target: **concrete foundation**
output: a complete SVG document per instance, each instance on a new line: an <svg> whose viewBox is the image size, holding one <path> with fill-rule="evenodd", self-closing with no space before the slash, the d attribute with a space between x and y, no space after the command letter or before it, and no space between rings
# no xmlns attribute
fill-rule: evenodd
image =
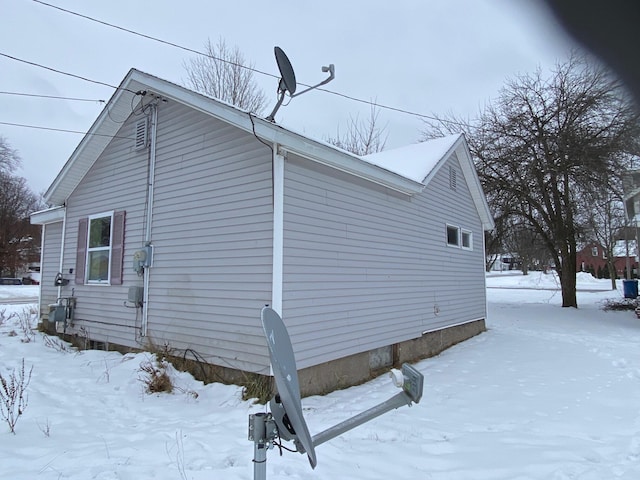
<svg viewBox="0 0 640 480"><path fill-rule="evenodd" d="M419 360L437 355L446 349L454 345L486 331L485 319L471 322L424 334L419 338L399 343L388 347L392 351L392 356L388 357L382 348L353 355L298 371L301 392L302 396L321 395L336 390L363 383L377 376L393 367L399 368L403 362L411 363ZM393 359L388 364L383 360L387 358Z"/></svg>
<svg viewBox="0 0 640 480"><path fill-rule="evenodd" d="M427 333L418 338L369 351L356 354L304 369L298 371L301 396L322 395L332 391L363 383L387 371L393 367L399 368L405 362L411 363L419 360L437 355L446 349L485 331L485 319L471 322ZM194 377L207 383L214 381L245 386L246 398L258 398L262 403L271 397L273 389L273 381L271 377L204 363L194 359L176 357L171 359L176 368L190 372ZM56 335L54 323L42 317L42 329ZM134 350L109 343L105 348L124 352ZM73 343L82 348L77 339L70 335L59 335L64 339Z"/></svg>

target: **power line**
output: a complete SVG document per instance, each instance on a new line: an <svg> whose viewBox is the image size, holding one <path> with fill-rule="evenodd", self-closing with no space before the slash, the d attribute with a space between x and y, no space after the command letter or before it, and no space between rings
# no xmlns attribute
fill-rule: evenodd
<svg viewBox="0 0 640 480"><path fill-rule="evenodd" d="M60 74L75 78L92 83L109 87L118 90L120 89L128 91L132 93L137 94L137 92L129 89L116 86L103 82L91 79L75 74L63 71L34 62L26 60L4 53L0 52L0 56L1 56L23 63L33 66L51 71Z"/></svg>
<svg viewBox="0 0 640 480"><path fill-rule="evenodd" d="M76 16L113 28L138 36L180 49L192 53L213 58L213 59L246 69L264 75L278 79L278 76L267 72L261 71L251 67L236 63L220 58L214 57L203 52L168 41L129 29L73 11L38 0L32 0L35 2L45 6L50 7L69 14ZM300 84L306 86L308 85Z"/></svg>
<svg viewBox="0 0 640 480"><path fill-rule="evenodd" d="M91 133L83 131L74 130L32 125L0 121L0 125L12 126L19 127L35 129L51 131L69 133L79 134L86 135L99 136L111 138L116 138L132 140L135 138L131 137L127 137L110 135L105 134Z"/></svg>
<svg viewBox="0 0 640 480"><path fill-rule="evenodd" d="M110 23L54 5L45 2L41 0L32 0L35 2L48 7L97 23L148 39L192 53L203 56L208 57L260 74L275 78L280 78L276 75L266 72L244 65L231 62L222 58L215 57L203 52L171 42ZM441 119L432 115L428 115L396 107L369 101L323 88L318 88L318 90L353 101L388 110L430 120L441 121L453 124L458 124L458 122ZM305 87L310 87L310 85L299 83Z"/></svg>
<svg viewBox="0 0 640 480"><path fill-rule="evenodd" d="M18 92L0 91L0 94L8 95L23 96L41 98L57 99L73 101L95 102L102 103L106 103L105 100L97 99L78 98L74 97L59 96L39 94L26 93L22 92Z"/></svg>

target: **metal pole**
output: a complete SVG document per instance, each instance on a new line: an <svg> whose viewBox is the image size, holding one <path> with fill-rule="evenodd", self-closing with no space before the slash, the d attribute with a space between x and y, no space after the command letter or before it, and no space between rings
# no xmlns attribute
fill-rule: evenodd
<svg viewBox="0 0 640 480"><path fill-rule="evenodd" d="M268 445L266 435L266 427L267 413L258 413L254 415L250 415L249 426L249 439L254 441L254 456L253 460L254 466L254 480L266 480L266 469L267 451Z"/></svg>
<svg viewBox="0 0 640 480"><path fill-rule="evenodd" d="M249 415L249 432L248 439L254 442L254 480L266 480L266 470L267 450L273 448L274 442L278 434L278 429L272 415L267 413L258 413Z"/></svg>
<svg viewBox="0 0 640 480"><path fill-rule="evenodd" d="M314 447L334 438L383 414L405 405L411 405L412 400L404 391L397 394L386 401L336 425L312 437L312 442Z"/></svg>

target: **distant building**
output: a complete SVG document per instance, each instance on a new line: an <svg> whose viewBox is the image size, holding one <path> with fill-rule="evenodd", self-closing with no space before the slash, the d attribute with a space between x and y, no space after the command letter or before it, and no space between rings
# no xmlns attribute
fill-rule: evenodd
<svg viewBox="0 0 640 480"><path fill-rule="evenodd" d="M576 271L581 272L588 272L597 277L609 277L606 252L602 245L595 243L588 243L583 245L577 253ZM636 241L631 239L628 243L628 249L626 240L620 240L615 243L614 250L615 264L617 278L624 278L627 266L627 259L633 275L637 276L638 261Z"/></svg>

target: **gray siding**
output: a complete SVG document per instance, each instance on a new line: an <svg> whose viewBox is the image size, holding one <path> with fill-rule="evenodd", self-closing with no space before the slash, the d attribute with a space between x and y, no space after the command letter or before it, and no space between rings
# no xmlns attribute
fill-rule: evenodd
<svg viewBox="0 0 640 480"><path fill-rule="evenodd" d="M48 315L49 311L49 305L56 302L58 295L58 289L54 284L55 277L59 271L63 221L47 224L42 227L44 236L43 248L41 258L41 275L40 298L40 315Z"/></svg>
<svg viewBox="0 0 640 480"><path fill-rule="evenodd" d="M67 287L63 288L63 295L70 295L73 287L77 303L74 326L67 331L87 336L93 340L136 348L141 347L141 340L139 336L140 316L136 309L125 307L124 302L128 296L128 287L132 285L142 285L142 281L131 268L133 252L142 244L147 181L148 151L135 151L133 136L135 122L142 117L133 115L124 121L121 128L67 200L67 221L64 258L65 272L76 268L76 254L79 220L88 216L113 211L126 211L125 225L124 272L122 285L92 285L76 284L73 279Z"/></svg>
<svg viewBox="0 0 640 480"><path fill-rule="evenodd" d="M124 306L129 286L144 284L131 267L133 253L143 245L147 184L148 150L135 151L132 135L135 122L141 117L133 115L125 122L119 132L68 200L65 269L74 268L78 220L88 215L114 210L126 210L123 286L72 285L78 298L76 329L85 328L93 339L134 347L146 346L149 341L161 346L166 342L176 350L192 349L213 364L263 373L268 369L268 357L259 320L260 308L271 300L272 215L271 184L271 151L252 136L175 102L168 102L159 106L157 154L152 232L154 258L150 276L148 336L140 339L140 312Z"/></svg>
<svg viewBox="0 0 640 480"><path fill-rule="evenodd" d="M289 328L300 369L344 356L419 337L423 332L484 318L486 313L484 276L483 230L454 154L423 192L413 197L404 196L381 187L297 158L291 155L285 166L285 203L283 316ZM471 251L446 246L446 223L473 231L473 247ZM449 164L458 170L456 192L449 188Z"/></svg>
<svg viewBox="0 0 640 480"><path fill-rule="evenodd" d="M213 364L263 373L268 372L269 359L260 322L260 308L271 301L272 251L272 205L271 150L253 136L195 111L174 103L168 105L160 118L153 229L154 263L151 273L149 336L157 341L169 340L173 347L193 349Z"/></svg>

